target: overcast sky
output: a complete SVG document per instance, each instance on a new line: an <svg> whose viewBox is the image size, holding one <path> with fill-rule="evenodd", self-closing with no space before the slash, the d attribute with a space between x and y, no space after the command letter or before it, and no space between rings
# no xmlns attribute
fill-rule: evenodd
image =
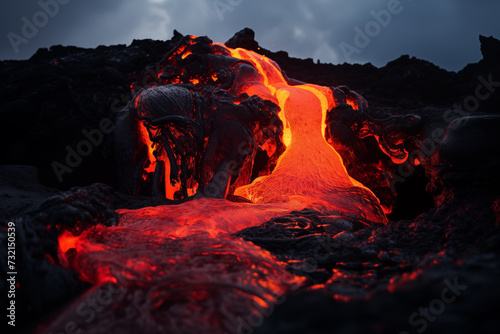
<svg viewBox="0 0 500 334"><path fill-rule="evenodd" d="M132 40L148 38L164 40L172 38L173 28L186 35L206 35L216 42L224 42L243 27L251 27L256 33L256 40L264 47L273 51L284 50L294 57L318 59L326 63L371 63L380 67L403 54L407 54L430 61L448 70L459 70L469 63L478 61L481 57L478 38L479 34L500 38L500 0L494 0L316 0L83 0L3 0L0 6L0 30L1 34L0 59L27 59L39 48L58 44L85 47L95 47L99 45L130 44ZM44 13L40 3L59 3L57 11L53 5L46 7L50 15Z"/></svg>

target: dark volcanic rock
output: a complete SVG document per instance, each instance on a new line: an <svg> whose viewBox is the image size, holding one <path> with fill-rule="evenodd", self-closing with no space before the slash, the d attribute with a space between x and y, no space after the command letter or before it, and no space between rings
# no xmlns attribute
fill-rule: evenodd
<svg viewBox="0 0 500 334"><path fill-rule="evenodd" d="M483 58L486 62L491 62L498 63L498 59L500 59L500 41L494 38L493 36L487 37L480 35L481 51Z"/></svg>
<svg viewBox="0 0 500 334"><path fill-rule="evenodd" d="M453 121L448 128L446 137L441 145L440 152L442 163L449 164L449 167L457 171L466 171L470 173L474 173L475 178L483 176L491 182L494 182L500 169L500 158L498 149L500 146L500 116L491 116L472 116L460 118Z"/></svg>
<svg viewBox="0 0 500 334"><path fill-rule="evenodd" d="M121 45L108 47L101 46L95 49L55 46L49 49L41 49L27 61L0 61L0 115L2 119L0 123L0 139L2 143L0 158L0 164L26 164L38 167L41 179L46 184L64 188L76 185L84 185L99 181L115 184L115 169L111 137L103 132L102 121L108 119L113 122L116 114L131 98L130 84L137 79L133 76L142 71L147 64L159 61L170 48L175 44L175 40L165 42L146 40L133 42L130 46ZM54 161L67 166L59 180L53 166ZM93 143L86 147L82 146L84 141L89 142L87 132L100 132L102 136L95 134ZM69 151L73 152L68 164Z"/></svg>
<svg viewBox="0 0 500 334"><path fill-rule="evenodd" d="M471 333L475 332L494 333L499 329L500 321L496 316L496 301L500 296L500 290L494 288L496 276L500 274L500 270L498 254L475 255L459 266L450 264L438 269L430 269L416 279L393 291L382 290L378 291L368 298L347 302L328 296L318 291L296 293L287 297L283 304L279 305L271 316L264 319L264 324L256 329L255 333L263 334L294 333L399 333L459 333ZM474 309L469 308L474 304Z"/></svg>
<svg viewBox="0 0 500 334"><path fill-rule="evenodd" d="M237 47L248 49L246 50L251 50L256 52L259 51L259 46L257 41L255 41L255 35L254 31L248 28L245 28L237 33L225 43L226 46L232 48L239 48Z"/></svg>
<svg viewBox="0 0 500 334"><path fill-rule="evenodd" d="M499 194L500 178L498 172L500 168L500 158L499 154L500 140L499 127L500 129L500 116L494 115L485 116L469 116L455 119L447 128L446 136L436 152L431 158L427 167L431 180L429 187L435 195L438 204L454 198L476 198L480 195L488 197L488 202Z"/></svg>
<svg viewBox="0 0 500 334"><path fill-rule="evenodd" d="M410 172L393 167L400 210L386 226L374 225L345 216L325 215L306 209L275 218L258 226L240 231L235 235L268 250L287 265L287 270L308 278L304 287L287 298L257 331L261 333L385 333L414 332L426 326L426 332L498 333L498 277L500 273L500 199L498 190L500 89L493 85L489 95L465 118L462 109L467 97L474 97L478 86L486 81L500 83L499 41L481 36L483 60L456 73L448 72L422 60L404 56L379 69L371 65L348 65L314 64L312 60L291 59L286 52L271 52L259 47L251 30L245 29L227 42L227 46L253 49L275 60L289 76L307 82L328 86L346 85L364 95L369 100L370 116L415 114L422 118L422 127L413 152L421 160L419 166L409 165ZM57 46L40 50L28 61L0 61L0 138L2 142L0 164L28 164L33 166L4 166L0 168L1 223L4 228L8 218L16 217L19 261L18 320L29 327L89 287L57 263L57 225L77 233L96 224L116 225L116 208L132 209L168 203L164 198L124 196L104 184L87 185L99 181L116 186L116 169L111 136L94 134L91 153L73 166L60 183L52 167L54 160L66 164L68 149L77 151L83 141L90 141L84 130L100 129L102 119L111 119L130 99L131 83L145 84L154 80L155 67L142 71L147 64L159 62L181 37L177 32L171 41L135 41L129 46L100 47L93 49ZM431 319L414 326L408 319L423 307L439 307L443 289L456 280L467 287ZM78 185L88 186L60 193L37 182L35 166L43 183L62 188ZM378 145L373 141L360 143L366 151L374 151ZM6 249L1 248L2 270L6 271ZM450 117L445 114L455 104L461 109ZM427 187L434 196L436 207L429 205ZM5 297L6 284L4 279L0 286ZM0 235L5 240L6 230L2 227Z"/></svg>
<svg viewBox="0 0 500 334"><path fill-rule="evenodd" d="M140 198L123 195L116 192L110 187L102 184L95 184L82 188L75 188L63 193L43 187L36 178L36 168L29 166L0 166L0 194L11 196L7 199L2 199L0 226L0 240L6 240L7 217L11 221L15 221L16 237L16 265L18 286L16 292L17 327L23 330L28 330L38 322L89 288L89 284L78 279L75 273L60 266L58 258L58 231L61 227L70 231L75 235L80 234L84 229L98 224L115 225L117 216L114 210L120 208L133 208L166 204L165 199ZM2 279L0 290L7 296L7 281ZM7 262L3 260L0 264L3 273L8 272ZM2 258L7 259L7 249L3 246L0 251ZM7 299L3 297L0 305L5 308Z"/></svg>
<svg viewBox="0 0 500 334"><path fill-rule="evenodd" d="M25 210L33 208L46 198L56 193L56 189L49 188L44 186L39 182L36 168L32 166L8 165L0 165L0 197L2 204L0 207L0 217L7 218L11 218L21 213Z"/></svg>
<svg viewBox="0 0 500 334"><path fill-rule="evenodd" d="M122 45L90 49L56 46L49 49L40 49L29 61L0 61L0 113L3 120L0 125L0 138L3 144L0 164L23 164L36 166L39 170L40 178L44 184L64 189L73 186L102 182L113 185L117 184L115 160L111 136L103 133L102 140L99 135L102 130L102 121L114 120L116 114L131 98L130 85L135 82L140 85L148 84L155 76L157 68L142 71L146 65L158 62L183 36L176 32L172 40L163 42L149 40L135 41L129 46ZM480 75L487 79L490 74L493 81L500 81L498 57L494 57L497 44L493 38L481 38L485 60L468 66L457 74L443 70L425 61L404 56L379 69L371 65L348 65L316 64L310 59L303 60L289 57L286 52L272 52L259 47L252 29L243 29L227 42L228 46L249 48L265 55L276 61L289 77L308 82L328 86L346 85L368 98L372 114L395 113L404 114L418 112L425 108L438 106L448 108L474 93ZM482 101L477 112L494 109L500 102L500 90L496 90L486 101ZM89 143L89 131L94 134L94 143ZM44 73L42 79L33 73Z"/></svg>

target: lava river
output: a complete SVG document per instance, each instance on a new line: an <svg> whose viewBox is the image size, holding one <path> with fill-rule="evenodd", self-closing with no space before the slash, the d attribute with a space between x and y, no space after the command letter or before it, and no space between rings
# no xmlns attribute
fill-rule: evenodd
<svg viewBox="0 0 500 334"><path fill-rule="evenodd" d="M277 64L263 56L247 50L226 48L234 58L243 59L247 68L244 80L236 80L229 92L236 95L244 93L275 102L280 108L279 116L284 125L283 142L287 148L279 158L273 172L235 190L235 195L248 199L252 203L234 202L223 199L199 198L179 204L144 208L136 210L118 210L119 224L113 227L95 226L76 236L67 231L62 232L59 238L59 260L65 267L75 271L82 280L92 283L94 287L62 313L44 332L60 331L72 318L83 331L95 333L121 332L126 333L158 333L162 332L185 333L213 333L234 332L249 322L248 318L257 313L263 314L290 291L300 286L305 279L287 272L284 265L268 252L253 244L230 235L244 228L261 224L274 217L282 216L294 210L309 208L325 213L348 214L379 223L385 223L386 219L375 195L367 188L349 176L339 155L324 139L325 112L336 105L330 88L307 84L290 86L284 78ZM90 297L98 300L92 312L83 306Z"/></svg>

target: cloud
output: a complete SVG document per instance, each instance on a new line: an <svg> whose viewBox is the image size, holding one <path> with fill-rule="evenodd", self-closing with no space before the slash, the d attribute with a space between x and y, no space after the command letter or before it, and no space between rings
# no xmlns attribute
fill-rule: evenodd
<svg viewBox="0 0 500 334"><path fill-rule="evenodd" d="M178 0L97 0L73 1L61 6L59 12L28 43L19 45L19 53L15 54L7 35L10 31L21 35L22 17L30 19L40 8L36 1L4 1L1 6L0 31L3 35L0 51L0 59L27 59L40 47L49 47L54 44L73 45L88 47L122 43L128 44L134 39L150 38L157 39L170 39L174 28L184 34L207 35L214 41L224 42L242 28L249 27L255 30L256 38L263 47L276 51L284 50L294 57L319 59L323 62L344 63L346 59L340 47L342 42L353 45L357 27L364 29L367 23L374 20L372 11L386 10L389 3L397 0L354 1L350 0ZM403 54L408 54L431 61L447 69L458 70L468 63L480 60L478 34L500 36L500 22L496 17L500 9L500 3L496 0L486 0L475 2L463 0L420 1L400 0L401 12L393 16L389 24L370 40L369 44L352 55L351 61L360 63L371 62L379 67ZM224 10L218 9L222 3ZM47 2L54 0L40 0Z"/></svg>

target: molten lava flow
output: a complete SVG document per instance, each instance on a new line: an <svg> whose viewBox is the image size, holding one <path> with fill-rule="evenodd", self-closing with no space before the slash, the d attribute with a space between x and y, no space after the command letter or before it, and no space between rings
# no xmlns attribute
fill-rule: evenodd
<svg viewBox="0 0 500 334"><path fill-rule="evenodd" d="M309 84L294 86L288 85L277 64L265 57L243 49L230 50L233 57L251 62L259 73L261 80L236 84L233 88L236 94L244 93L257 95L264 99L269 99L277 102L281 109L279 115L285 127L283 139L287 149L280 158L272 174L258 178L252 184L236 189L235 194L246 198L255 203L283 202L299 196L308 207L312 207L320 200L324 200L330 210L360 214L373 221L384 222L385 217L374 194L367 188L349 176L338 153L326 142L324 135L326 114L335 104L332 92L329 88Z"/></svg>
<svg viewBox="0 0 500 334"><path fill-rule="evenodd" d="M59 260L66 267L75 270L83 280L96 284L114 283L126 288L131 297L116 302L120 307L134 309L144 322L144 332L165 332L165 323L174 331L194 332L193 328L207 327L206 332L217 332L221 328L231 331L237 327L236 316L246 316L255 309L267 308L282 295L303 281L290 273L269 253L251 243L230 236L230 234L251 226L255 226L295 210L310 208L326 213L333 212L366 218L374 222L384 223L386 219L376 198L371 191L349 176L338 153L324 139L326 112L336 105L330 88L307 84L292 86L286 82L278 65L265 57L243 49L228 49L232 57L247 61L239 64L241 70L229 91L235 95L245 93L275 102L281 109L279 116L284 126L283 140L287 150L279 158L273 172L235 190L235 194L249 199L252 203L236 203L221 199L198 198L181 204L142 208L137 210L118 210L119 224L114 227L94 226L77 237L68 232L61 232L59 239ZM168 181L170 174L169 159L161 157L151 139L155 134L141 123L138 130L142 140L148 147L145 169L149 174L155 171L160 159L165 167L166 196L172 196L176 190ZM183 45L173 53L189 60L191 51ZM111 317L119 317L112 304L104 314ZM187 80L196 85L199 81Z"/></svg>
<svg viewBox="0 0 500 334"><path fill-rule="evenodd" d="M46 333L57 332L69 321L75 320L83 332L94 333L109 333L109 325L113 324L113 331L125 323L119 332L132 333L197 333L203 327L203 333L237 332L240 323L239 319L246 319L254 313L259 316L263 313L282 296L302 283L305 279L296 277L285 270L271 254L252 244L237 238L212 238L196 236L185 238L166 238L159 233L163 229L150 226L146 232L140 228L129 226L112 227L96 226L75 237L67 231L60 236L60 262L77 271L81 279L102 287L113 286L103 289L107 294L85 296L74 304L79 309L89 300L106 300L99 303L99 309L92 321L83 321L65 317L81 313L67 312L54 322L62 327L46 328ZM69 247L77 252L63 253Z"/></svg>
<svg viewBox="0 0 500 334"><path fill-rule="evenodd" d="M279 105L280 111L278 115L284 126L282 140L287 149L279 158L272 174L259 177L252 184L240 186L234 190L234 194L246 198L256 204L276 204L277 209L290 206L282 203L292 201L297 204L293 209L313 208L322 211L332 211L361 216L375 222L386 223L386 218L378 200L371 190L349 176L339 154L325 141L326 113L336 105L331 88L308 84L291 86L287 83L278 65L266 57L244 49L231 49L219 44L214 44L232 57L243 61L236 68L236 74L232 86L227 90L236 96L245 93L250 96L256 95L265 100L269 100ZM154 144L147 138L148 130L141 124L140 130L144 142L149 148L149 167L145 167L145 172L152 173L157 159L162 161L165 167L165 193L167 198L173 199L175 194L179 189L179 184L171 184L170 161L162 154L155 155L153 151ZM181 45L173 54L183 59L188 59L193 54L185 45ZM192 77L187 77L186 81L197 85L201 81L194 82ZM357 102L347 98L348 103L357 107ZM193 186L188 193L193 194L197 189ZM187 44L192 45L194 39L190 38Z"/></svg>

